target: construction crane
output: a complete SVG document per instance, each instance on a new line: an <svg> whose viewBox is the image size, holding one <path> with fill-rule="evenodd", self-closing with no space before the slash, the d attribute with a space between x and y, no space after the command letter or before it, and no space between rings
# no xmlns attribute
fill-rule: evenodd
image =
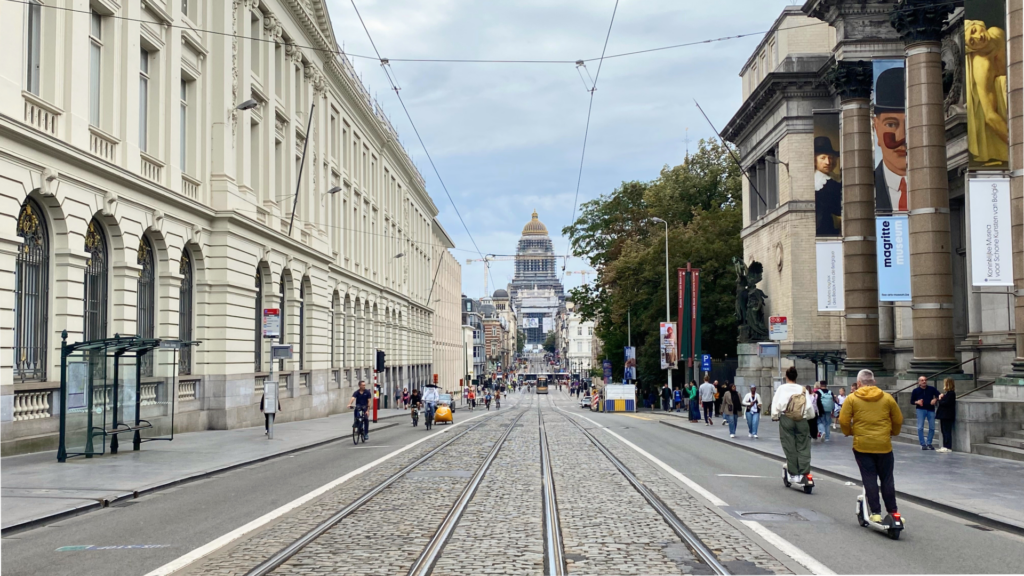
<svg viewBox="0 0 1024 576"><path fill-rule="evenodd" d="M579 275L583 277L584 284L587 282L587 276L596 274L595 271L584 270L582 271L565 271L564 274L567 275Z"/></svg>
<svg viewBox="0 0 1024 576"><path fill-rule="evenodd" d="M491 295L488 291L488 280L490 273L489 268L490 262L499 261L515 261L518 256L516 255L508 255L487 254L483 258L477 259L467 259L465 264L469 265L475 262L483 262L485 267L484 278L484 294L489 297ZM563 268L566 260L572 256L552 256L555 258L563 258Z"/></svg>

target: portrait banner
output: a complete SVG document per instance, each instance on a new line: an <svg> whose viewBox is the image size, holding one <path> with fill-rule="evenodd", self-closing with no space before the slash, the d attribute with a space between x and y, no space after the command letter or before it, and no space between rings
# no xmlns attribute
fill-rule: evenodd
<svg viewBox="0 0 1024 576"><path fill-rule="evenodd" d="M904 215L876 217L876 248L879 300L888 302L903 301L911 301L911 283L909 231L908 216Z"/></svg>
<svg viewBox="0 0 1024 576"><path fill-rule="evenodd" d="M840 119L838 113L829 111L813 113L813 128L814 132L813 151L816 237L833 237L842 235L842 193L840 155Z"/></svg>
<svg viewBox="0 0 1024 576"><path fill-rule="evenodd" d="M1011 232L1011 212L1009 178L970 178L969 183L970 241L971 251L971 273L973 286L1013 286Z"/></svg>
<svg viewBox="0 0 1024 576"><path fill-rule="evenodd" d="M1007 65L1006 10L1005 0L965 0L964 5L964 70L965 106L968 128L968 149L969 169L997 170L1009 168Z"/></svg>
<svg viewBox="0 0 1024 576"><path fill-rule="evenodd" d="M845 307L844 297L843 252L842 242L837 241L833 242L816 242L817 283L818 311L842 311Z"/></svg>
<svg viewBox="0 0 1024 576"><path fill-rule="evenodd" d="M675 336L676 326L674 322L662 322L660 325L660 347L661 369L675 369L678 363L678 356Z"/></svg>
<svg viewBox="0 0 1024 576"><path fill-rule="evenodd" d="M636 348L631 346L625 348L624 379L627 381L636 381Z"/></svg>
<svg viewBox="0 0 1024 576"><path fill-rule="evenodd" d="M905 60L873 60L873 72L874 84L872 110L875 173L874 171L876 212L884 214L908 211L909 202L907 185L906 104Z"/></svg>
<svg viewBox="0 0 1024 576"><path fill-rule="evenodd" d="M545 317L543 320L543 332L548 333L552 331L554 324L553 319L549 317Z"/></svg>

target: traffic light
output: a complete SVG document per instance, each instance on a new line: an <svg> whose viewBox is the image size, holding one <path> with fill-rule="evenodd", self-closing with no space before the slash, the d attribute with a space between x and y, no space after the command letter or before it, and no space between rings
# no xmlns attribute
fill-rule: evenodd
<svg viewBox="0 0 1024 576"><path fill-rule="evenodd" d="M381 350L377 350L376 353L375 372L383 372L385 369L385 352Z"/></svg>

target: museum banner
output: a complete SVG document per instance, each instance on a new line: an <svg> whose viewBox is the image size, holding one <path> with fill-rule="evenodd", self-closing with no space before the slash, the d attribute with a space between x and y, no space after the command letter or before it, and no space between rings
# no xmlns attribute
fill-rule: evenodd
<svg viewBox="0 0 1024 576"><path fill-rule="evenodd" d="M1013 286L1011 231L1011 208L1009 178L995 178L971 177L969 181L970 245L972 286Z"/></svg>
<svg viewBox="0 0 1024 576"><path fill-rule="evenodd" d="M879 300L887 302L911 301L911 282L908 216L903 215L876 217L876 233L877 245L876 250Z"/></svg>
<svg viewBox="0 0 1024 576"><path fill-rule="evenodd" d="M1006 7L1004 0L964 0L964 58L965 110L967 115L969 168L975 170L1001 170L1009 168L1007 66Z"/></svg>
<svg viewBox="0 0 1024 576"><path fill-rule="evenodd" d="M840 241L816 242L817 285L818 305L818 311L841 311L845 309L844 296L843 255L843 243Z"/></svg>
<svg viewBox="0 0 1024 576"><path fill-rule="evenodd" d="M905 60L874 60L872 64L874 82L872 115L875 169L874 173L876 212L883 214L908 211L909 202L906 178L907 174Z"/></svg>
<svg viewBox="0 0 1024 576"><path fill-rule="evenodd" d="M628 345L625 349L624 376L624 381L636 381L636 348Z"/></svg>
<svg viewBox="0 0 1024 576"><path fill-rule="evenodd" d="M840 122L839 113L831 111L815 112L813 116L813 152L816 237L837 237L842 235L842 193L840 155Z"/></svg>
<svg viewBox="0 0 1024 576"><path fill-rule="evenodd" d="M676 345L675 331L676 325L672 322L662 322L660 325L660 347L661 369L676 369L678 362L678 355Z"/></svg>

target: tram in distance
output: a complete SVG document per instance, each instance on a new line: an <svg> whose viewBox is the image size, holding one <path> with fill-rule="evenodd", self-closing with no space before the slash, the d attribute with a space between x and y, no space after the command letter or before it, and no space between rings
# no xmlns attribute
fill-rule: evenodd
<svg viewBox="0 0 1024 576"><path fill-rule="evenodd" d="M536 394L548 394L548 379L547 375L540 374L536 376Z"/></svg>

